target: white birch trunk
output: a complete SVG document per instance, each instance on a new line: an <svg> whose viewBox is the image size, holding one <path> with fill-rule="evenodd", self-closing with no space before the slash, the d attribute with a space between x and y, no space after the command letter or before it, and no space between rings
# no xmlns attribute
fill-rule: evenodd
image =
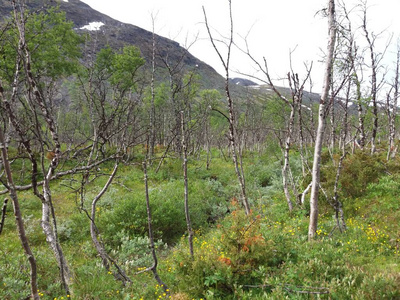
<svg viewBox="0 0 400 300"><path fill-rule="evenodd" d="M310 241L315 237L318 221L318 200L320 180L320 164L324 131L325 131L326 117L326 106L331 83L334 51L335 47L336 34L335 13L335 0L328 0L328 16L329 36L327 56L326 60L323 91L322 91L319 109L319 115L317 132L315 144L312 174L312 183L310 199L310 220L308 232L308 237Z"/></svg>

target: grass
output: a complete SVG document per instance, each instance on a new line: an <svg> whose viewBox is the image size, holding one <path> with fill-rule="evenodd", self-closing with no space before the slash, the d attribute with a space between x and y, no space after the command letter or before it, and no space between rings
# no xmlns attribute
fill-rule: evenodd
<svg viewBox="0 0 400 300"><path fill-rule="evenodd" d="M195 231L194 248L196 256L192 259L189 254L183 210L183 186L180 161L168 159L156 175L154 167L149 170L150 189L159 262L158 271L172 293L166 293L157 283L150 272L135 274L152 264L148 246L144 194L143 174L139 167L125 166L120 169L116 181L98 204L98 224L100 235L108 250L134 282L124 287L104 270L91 242L89 231L89 220L78 208L75 194L71 189L75 182L64 180L52 184L54 204L58 218L60 240L73 273L72 295L63 295L54 258L46 243L40 227L40 201L28 191L19 194L28 235L39 266L39 288L43 299L284 299L400 299L400 250L399 204L397 196L400 188L398 161L390 162L391 176L382 168L382 172L363 172L363 183L350 182L357 190L355 194L340 194L344 205L347 230L342 233L335 229L334 211L324 199L320 200L320 216L316 241L307 242L308 218L307 209L298 208L290 215L281 189L279 164L250 153L245 156L245 171L252 208L252 216L246 216L235 198L238 194L237 182L231 163L214 151L210 169L206 170L203 158L189 160L190 207ZM10 205L4 230L0 238L0 299L19 299L28 296L29 266L22 252L10 210ZM377 164L362 155L349 156L346 167L355 172L365 164ZM105 176L88 186L86 193L86 206L107 180ZM333 172L328 163L324 169L326 179ZM111 165L100 170L105 174L111 173ZM327 179L323 184L327 190L330 183ZM346 189L351 189L350 183L345 183ZM294 156L294 167L297 162Z"/></svg>

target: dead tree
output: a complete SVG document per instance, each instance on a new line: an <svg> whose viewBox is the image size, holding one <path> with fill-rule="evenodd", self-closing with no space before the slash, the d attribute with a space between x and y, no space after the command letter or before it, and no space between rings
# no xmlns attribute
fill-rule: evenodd
<svg viewBox="0 0 400 300"><path fill-rule="evenodd" d="M162 53L158 53L158 57L168 73L169 97L169 103L163 110L162 114L167 117L169 113L172 124L169 124L173 139L173 145L177 154L182 155L181 142L181 117L180 112L183 110L190 109L190 106L185 96L185 90L187 90L195 80L194 72L185 69L185 59L187 58L190 47L196 42L197 38L196 39L179 52L174 53L176 59L171 59L169 56ZM189 76L185 78L186 74Z"/></svg>
<svg viewBox="0 0 400 300"><path fill-rule="evenodd" d="M328 17L329 41L328 39L327 54L325 64L325 72L322 91L319 108L318 119L318 124L315 144L313 165L312 172L312 183L310 199L310 219L308 233L309 240L313 239L317 230L318 218L318 199L320 184L320 165L324 132L325 131L328 101L333 68L333 60L335 47L337 27L336 28L335 13L335 0L329 0L327 11Z"/></svg>
<svg viewBox="0 0 400 300"><path fill-rule="evenodd" d="M352 80L355 86L356 90L356 101L358 117L358 124L359 140L358 144L361 150L364 150L366 143L366 135L364 122L365 118L365 114L363 106L364 106L362 94L361 90L361 86L363 81L360 77L358 72L363 70L357 66L357 53L358 49L355 43L354 44L353 49L349 55L349 59L351 62L353 70Z"/></svg>
<svg viewBox="0 0 400 300"><path fill-rule="evenodd" d="M130 278L126 274L120 267L117 263L107 252L105 248L103 243L99 239L99 231L96 225L96 207L98 202L105 193L111 184L116 174L118 167L118 162L116 162L113 170L106 183L103 187L101 191L96 195L92 201L91 206L91 210L90 214L85 210L86 213L90 220L90 232L92 240L97 252L101 259L103 265L107 271L112 273L116 280L120 280L124 286L128 283L132 282Z"/></svg>
<svg viewBox="0 0 400 300"><path fill-rule="evenodd" d="M282 180L284 192L288 206L290 212L293 210L293 203L290 191L290 185L296 198L298 195L297 189L293 177L290 165L290 151L295 128L296 113L298 113L299 131L300 139L303 176L305 173L306 164L304 153L305 148L304 143L302 117L302 104L303 92L306 84L310 77L312 67L306 67L307 72L304 80L300 81L298 74L294 72L292 66L286 77L288 81L291 92L291 100L279 90L274 84L270 75L266 58L264 57L262 64L254 58L250 52L249 47L246 40L246 48L243 52L254 62L260 71L264 74L266 79L264 79L257 77L257 79L269 85L280 100L289 107L290 111L286 126L284 141L278 140L283 154L282 171ZM291 61L292 51L290 54L290 63Z"/></svg>
<svg viewBox="0 0 400 300"><path fill-rule="evenodd" d="M150 83L151 94L149 118L149 124L150 128L149 136L148 140L149 150L148 154L150 163L152 164L152 159L154 154L155 140L156 136L155 119L155 112L156 114L155 105L155 86L156 58L156 49L155 26L155 18L152 14L152 47L151 70L151 85Z"/></svg>
<svg viewBox="0 0 400 300"><path fill-rule="evenodd" d="M375 38L373 34L370 34L367 28L367 13L366 2L365 0L363 10L363 21L362 26L368 46L370 52L371 84L371 98L373 109L373 116L374 114L373 125L371 143L371 153L373 154L376 149L376 139L378 128L378 115L377 92L377 75L378 61L375 52Z"/></svg>
<svg viewBox="0 0 400 300"><path fill-rule="evenodd" d="M387 101L386 106L387 114L389 122L389 143L388 147L387 160L388 160L395 155L397 151L397 147L395 142L396 132L396 125L395 121L396 119L398 106L399 88L400 64L400 49L398 46L397 52L396 67L394 81L390 90L387 95ZM390 94L393 89L393 96Z"/></svg>
<svg viewBox="0 0 400 300"><path fill-rule="evenodd" d="M0 236L4 227L6 215L7 212L8 198L5 198L3 202L3 205L1 211L0 228Z"/></svg>
<svg viewBox="0 0 400 300"><path fill-rule="evenodd" d="M164 283L158 273L157 268L158 264L158 260L155 246L152 225L152 216L149 197L148 184L147 164L146 161L142 163L144 173L145 193L146 207L148 223L148 232L150 244L153 260L153 265L148 268L137 273L137 274L145 272L152 271L154 277L158 283L163 289L167 295L169 294L169 290L168 286Z"/></svg>
<svg viewBox="0 0 400 300"><path fill-rule="evenodd" d="M183 163L183 167L184 189L184 203L185 215L188 233L188 239L190 254L192 258L194 257L193 242L193 238L194 234L192 228L192 224L190 216L189 207L188 182L187 165L188 161L187 154L186 134L185 124L184 113L182 110L181 115L181 119L182 141L182 149L183 153L182 157Z"/></svg>
<svg viewBox="0 0 400 300"><path fill-rule="evenodd" d="M233 43L233 24L232 9L231 0L229 0L230 31L230 34L226 45L227 47L227 57L224 59L216 44L216 42L211 32L207 18L206 12L203 6L203 12L205 20L205 23L209 37L213 47L217 54L224 68L225 74L225 91L228 105L229 113L229 141L234 165L237 178L239 183L242 203L244 207L246 215L250 215L250 206L246 195L245 178L242 166L239 162L238 155L238 146L236 141L235 118L234 105L233 100L231 96L229 85L229 71L231 55L231 51Z"/></svg>

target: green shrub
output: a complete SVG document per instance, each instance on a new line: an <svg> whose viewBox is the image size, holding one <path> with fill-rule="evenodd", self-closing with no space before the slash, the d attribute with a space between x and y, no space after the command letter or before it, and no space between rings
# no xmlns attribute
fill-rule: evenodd
<svg viewBox="0 0 400 300"><path fill-rule="evenodd" d="M16 244L15 247L16 253L11 252L10 245L4 248L1 244L0 251L0 299L25 299L30 294L29 285L26 283L29 282L29 264L26 258L23 253L21 245ZM0 238L4 238L3 236Z"/></svg>
<svg viewBox="0 0 400 300"><path fill-rule="evenodd" d="M121 245L118 250L113 250L112 253L114 257L118 257L119 262L127 268L135 270L140 270L147 267L151 266L153 263L153 259L150 247L150 243L149 238L145 237L137 237L131 238L127 237L125 233L121 232L119 235L121 238ZM167 245L163 244L161 240L157 240L159 241L155 241L155 247L160 253L160 250L166 250Z"/></svg>
<svg viewBox="0 0 400 300"><path fill-rule="evenodd" d="M184 211L184 200L183 181L171 180L161 185L150 185L149 190L150 205L152 212L152 222L154 234L156 239L161 239L168 244L176 242L186 231L187 227ZM103 215L98 218L99 228L107 240L115 245L120 245L120 240L115 238L116 233L124 231L131 238L139 236L147 235L147 213L146 209L145 196L143 191L139 191L125 196L125 198L115 203L113 208L105 211ZM226 200L224 196L224 189L217 183L207 180L197 180L189 183L189 207L193 228L198 229L205 226L210 222L214 222L222 215L226 213L227 209Z"/></svg>
<svg viewBox="0 0 400 300"><path fill-rule="evenodd" d="M340 179L340 186L343 196L353 198L360 197L365 191L369 183L377 182L378 178L383 174L386 169L384 158L380 156L372 156L368 153L364 152L357 152L353 155L347 156L343 163L343 167ZM334 180L335 176L330 175L329 177Z"/></svg>
<svg viewBox="0 0 400 300"><path fill-rule="evenodd" d="M176 278L175 283L178 290L195 298L220 299L234 299L235 295L240 292L242 286L251 286L263 283L267 269L274 267L282 263L286 254L281 255L276 242L262 234L260 224L261 216L246 216L243 210L238 208L238 203L233 204L236 209L217 226L218 230L204 237L195 237L194 244L195 255L193 261L186 250L181 247L188 247L184 241L172 257Z"/></svg>
<svg viewBox="0 0 400 300"><path fill-rule="evenodd" d="M72 213L69 219L63 218L58 220L58 235L61 242L69 242L73 243L80 242L90 239L90 220L84 212L78 212L76 213Z"/></svg>

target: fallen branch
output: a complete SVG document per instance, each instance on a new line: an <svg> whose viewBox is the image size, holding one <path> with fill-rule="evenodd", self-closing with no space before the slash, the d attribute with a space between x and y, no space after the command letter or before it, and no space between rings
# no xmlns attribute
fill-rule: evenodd
<svg viewBox="0 0 400 300"><path fill-rule="evenodd" d="M107 161L117 158L117 156L113 156L106 158L87 166L78 167L65 171L58 172L54 175L50 177L50 181L57 179L58 179L64 176L69 175L77 174L77 173L89 170L102 164ZM23 191L31 189L33 187L32 183L27 185L19 186L15 186L15 190L18 191ZM0 195L2 195L8 193L8 189L0 191ZM44 181L39 181L38 183L37 181L37 186L42 186L44 183Z"/></svg>

